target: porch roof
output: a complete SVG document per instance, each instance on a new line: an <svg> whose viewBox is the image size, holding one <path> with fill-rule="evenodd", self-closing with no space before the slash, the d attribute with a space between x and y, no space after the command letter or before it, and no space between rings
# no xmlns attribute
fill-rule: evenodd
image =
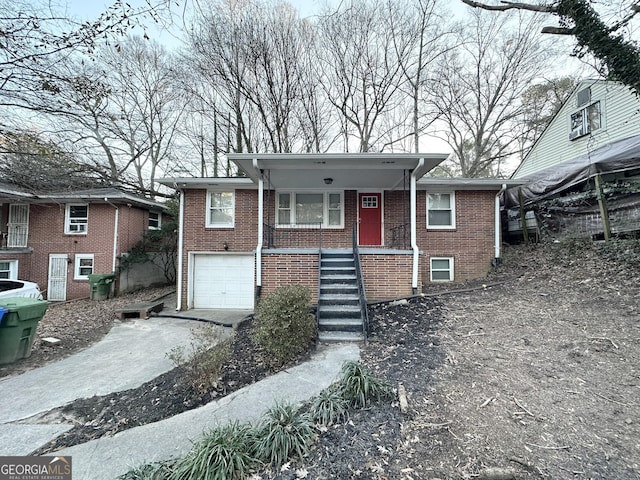
<svg viewBox="0 0 640 480"><path fill-rule="evenodd" d="M520 185L524 182L518 180L494 178L482 178L444 177L425 177L417 181L417 190L426 190L434 192L441 192L455 190L482 190L497 191L501 190L503 186L512 187Z"/></svg>
<svg viewBox="0 0 640 480"><path fill-rule="evenodd" d="M262 170L266 175L267 187L278 189L296 188L305 189L392 189L408 187L410 173L415 170L418 179L447 158L450 154L424 153L409 154L405 153L307 153L303 154L279 153L277 154L229 154L228 156L248 177L257 182Z"/></svg>

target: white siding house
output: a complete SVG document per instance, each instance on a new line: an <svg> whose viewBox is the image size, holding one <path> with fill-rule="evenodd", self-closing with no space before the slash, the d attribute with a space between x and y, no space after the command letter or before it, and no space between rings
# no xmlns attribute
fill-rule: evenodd
<svg viewBox="0 0 640 480"><path fill-rule="evenodd" d="M602 80L586 80L579 84L535 143L511 178L517 179L588 153L598 148L619 140L640 134L640 100L628 87L617 82Z"/></svg>

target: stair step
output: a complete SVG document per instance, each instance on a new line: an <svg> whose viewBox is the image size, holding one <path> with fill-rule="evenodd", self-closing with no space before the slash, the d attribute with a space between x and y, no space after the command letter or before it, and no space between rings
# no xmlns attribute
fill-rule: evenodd
<svg viewBox="0 0 640 480"><path fill-rule="evenodd" d="M334 318L326 319L320 318L318 327L321 332L328 331L358 332L362 331L363 324L361 319L347 318Z"/></svg>
<svg viewBox="0 0 640 480"><path fill-rule="evenodd" d="M343 315L347 317L351 318L355 316L360 316L361 310L359 304L354 305L336 304L332 304L328 305L319 305L319 311L320 315L326 318L332 316L336 316Z"/></svg>
<svg viewBox="0 0 640 480"><path fill-rule="evenodd" d="M354 261L349 259L321 259L321 268L337 268L341 267L354 269L355 267Z"/></svg>
<svg viewBox="0 0 640 480"><path fill-rule="evenodd" d="M328 283L354 283L358 280L355 275L336 274L334 275L326 275L322 272L320 279L321 284Z"/></svg>
<svg viewBox="0 0 640 480"><path fill-rule="evenodd" d="M351 277L356 278L355 269L351 268L352 269L346 268L322 268L321 271L321 277L336 276L347 276Z"/></svg>
<svg viewBox="0 0 640 480"><path fill-rule="evenodd" d="M353 259L353 252L351 251L323 251L321 254L321 258L324 259L336 259L336 258L340 259L349 258Z"/></svg>
<svg viewBox="0 0 640 480"><path fill-rule="evenodd" d="M359 305L360 299L357 293L357 289L355 292L349 292L344 294L338 293L326 293L321 290L319 300L319 305Z"/></svg>
<svg viewBox="0 0 640 480"><path fill-rule="evenodd" d="M321 298L323 296L341 295L346 296L358 296L358 291L357 287L349 285L341 284L330 284L321 286L320 291Z"/></svg>
<svg viewBox="0 0 640 480"><path fill-rule="evenodd" d="M319 332L318 336L318 340L321 342L331 343L334 342L364 342L364 337L362 332L337 332L327 331L325 332Z"/></svg>

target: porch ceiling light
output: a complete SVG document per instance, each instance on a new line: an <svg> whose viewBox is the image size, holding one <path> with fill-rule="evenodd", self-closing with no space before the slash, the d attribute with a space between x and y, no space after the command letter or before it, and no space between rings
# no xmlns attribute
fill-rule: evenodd
<svg viewBox="0 0 640 480"><path fill-rule="evenodd" d="M331 185L333 182L333 178L324 178L324 183L328 185Z"/></svg>

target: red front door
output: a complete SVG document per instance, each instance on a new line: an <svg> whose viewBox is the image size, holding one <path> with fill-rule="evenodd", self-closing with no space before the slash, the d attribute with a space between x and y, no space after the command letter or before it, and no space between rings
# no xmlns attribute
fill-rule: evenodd
<svg viewBox="0 0 640 480"><path fill-rule="evenodd" d="M359 193L358 195L359 245L373 245L378 246L382 244L382 205L380 193Z"/></svg>

